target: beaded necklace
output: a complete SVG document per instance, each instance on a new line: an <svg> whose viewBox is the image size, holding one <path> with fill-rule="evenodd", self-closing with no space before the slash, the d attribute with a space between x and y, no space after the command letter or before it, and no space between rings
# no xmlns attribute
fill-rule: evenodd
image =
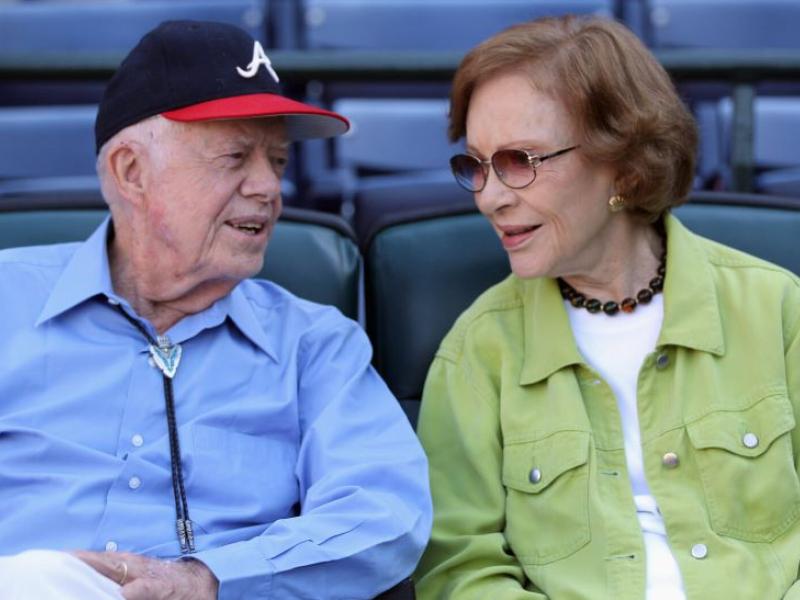
<svg viewBox="0 0 800 600"><path fill-rule="evenodd" d="M620 302L612 301L603 302L596 298L590 298L581 293L560 277L557 280L562 297L577 308L584 308L591 313L603 312L611 317L621 311L625 313L632 313L638 304L648 304L655 295L663 291L664 279L666 271L666 241L664 231L658 228L662 241L662 250L656 276L649 281L648 287L637 292L635 297L627 297Z"/></svg>

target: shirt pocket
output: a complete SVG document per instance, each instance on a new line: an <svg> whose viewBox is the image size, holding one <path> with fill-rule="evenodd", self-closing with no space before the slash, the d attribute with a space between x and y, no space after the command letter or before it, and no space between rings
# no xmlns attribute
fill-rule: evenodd
<svg viewBox="0 0 800 600"><path fill-rule="evenodd" d="M267 434L256 435L200 424L192 424L187 431L187 439L191 441L191 451L184 456L187 467L186 487L191 514L206 529L217 530L228 520L237 520L237 525L273 522L277 518L289 517L298 498L298 487L294 472L296 457L296 449L285 441Z"/></svg>
<svg viewBox="0 0 800 600"><path fill-rule="evenodd" d="M791 435L795 422L791 404L785 394L765 396L749 408L738 411L723 411L715 412L687 425L688 434L695 451L712 527L719 534L751 542L771 542L795 523L800 515L800 485L794 463Z"/></svg>
<svg viewBox="0 0 800 600"><path fill-rule="evenodd" d="M539 565L549 563L570 556L590 541L588 456L590 432L560 431L538 440L507 443L504 447L503 462L503 482L506 488L506 537L520 563Z"/></svg>

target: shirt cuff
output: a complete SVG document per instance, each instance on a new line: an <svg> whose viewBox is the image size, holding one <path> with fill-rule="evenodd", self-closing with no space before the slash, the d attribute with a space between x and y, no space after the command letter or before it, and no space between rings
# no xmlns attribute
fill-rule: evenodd
<svg viewBox="0 0 800 600"><path fill-rule="evenodd" d="M218 600L248 600L254 598L269 598L274 570L270 560L263 556L257 544L250 541L243 541L195 553L191 557L204 563L213 573L219 581Z"/></svg>

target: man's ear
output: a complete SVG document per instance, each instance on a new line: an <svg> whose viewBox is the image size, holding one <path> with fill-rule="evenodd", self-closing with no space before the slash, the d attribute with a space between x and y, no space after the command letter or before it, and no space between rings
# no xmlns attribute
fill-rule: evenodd
<svg viewBox="0 0 800 600"><path fill-rule="evenodd" d="M130 141L118 145L110 151L106 159L108 172L114 181L120 195L134 205L143 204L145 195L144 172L144 162L143 147L138 143Z"/></svg>

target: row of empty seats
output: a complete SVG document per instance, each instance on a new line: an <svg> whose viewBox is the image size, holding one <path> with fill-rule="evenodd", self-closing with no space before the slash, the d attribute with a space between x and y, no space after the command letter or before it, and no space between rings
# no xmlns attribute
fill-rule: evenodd
<svg viewBox="0 0 800 600"><path fill-rule="evenodd" d="M796 25L800 17L800 6L796 0L491 0L289 0L17 0L0 4L0 53L39 51L50 53L67 52L124 52L145 32L164 19L191 18L226 21L245 27L269 47L289 49L366 49L463 50L512 23L548 15L570 13L595 14L621 19L653 48L701 47L712 48L799 48Z"/></svg>
<svg viewBox="0 0 800 600"><path fill-rule="evenodd" d="M97 191L90 123L103 86L103 81L40 81L2 76L2 57L22 57L56 65L62 56L84 57L88 62L106 56L120 57L146 31L166 18L207 18L239 24L271 48L334 52L340 50L465 50L506 25L539 16L568 12L599 15L623 20L653 47L800 48L800 40L788 24L800 22L800 0L493 0L316 0L36 0L0 4L0 197L55 188L72 192ZM433 198L442 206L469 204L470 198L454 184L447 168L448 157L459 149L445 139L448 82L288 82L294 93L349 116L353 130L339 140L299 143L284 189L288 203L343 214L361 232L369 230L373 223L420 197ZM755 191L800 197L800 137L792 132L800 130L800 97L764 97L756 102L755 137ZM688 98L700 124L701 144L696 182L697 189L730 189L733 185L731 162L732 104L716 87L712 97Z"/></svg>
<svg viewBox="0 0 800 600"><path fill-rule="evenodd" d="M439 206L469 205L472 197L456 185L447 168L448 158L461 147L448 143L445 135L447 100L439 99L382 100L378 99L344 99L336 102L333 108L351 118L353 125L351 132L331 142L316 142L300 145L295 157L306 177L319 187L299 193L302 182L291 178L299 169L292 169L283 189L287 204L318 208L314 201L325 194L331 195L334 213L342 203L359 233L367 232L384 214L412 208L414 199L434 199ZM95 193L100 189L95 173L93 137L94 105L49 107L10 107L0 110L0 203L7 197L56 189L68 195L83 192ZM788 98L759 98L756 102L755 140L756 190L782 196L800 196L800 103ZM698 180L724 186L730 181L730 142L732 134L732 108L729 99L706 106L699 119L702 136ZM332 145L333 162L324 154Z"/></svg>
<svg viewBox="0 0 800 600"><path fill-rule="evenodd" d="M276 227L260 277L267 277L305 298L338 306L343 313L355 319L365 312L365 326L374 346L374 364L403 405L411 421L415 421L425 375L438 344L457 317L480 293L509 274L508 259L489 223L473 209L431 209L408 211L385 222L359 244L349 226L338 217L289 208ZM800 205L772 197L703 192L695 195L689 203L675 210L679 218L690 228L703 235L772 261L800 275ZM83 240L107 213L97 205L80 208L51 205L45 197L38 202L0 205L0 248L43 243ZM303 257L303 269L296 269L298 255ZM359 292L363 272L363 295Z"/></svg>

